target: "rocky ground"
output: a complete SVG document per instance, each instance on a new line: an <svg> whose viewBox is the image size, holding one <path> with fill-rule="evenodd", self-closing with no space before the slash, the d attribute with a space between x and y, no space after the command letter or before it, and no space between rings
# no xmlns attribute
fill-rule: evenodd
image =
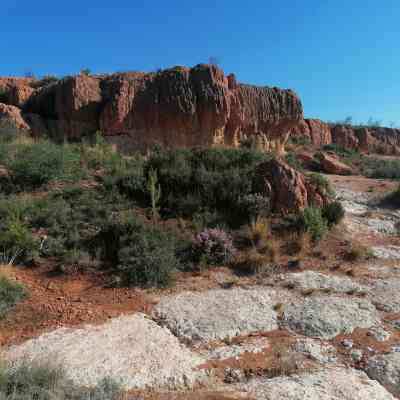
<svg viewBox="0 0 400 400"><path fill-rule="evenodd" d="M253 278L238 278L230 270L223 268L178 278L176 287L165 291L152 291L101 289L101 282L90 283L79 275L68 281L58 277L45 282L31 271L11 271L34 291L31 297L18 307L6 326L0 326L4 356L16 362L23 359L45 360L50 358L64 365L70 378L80 384L93 385L107 375L115 379L130 393L131 399L188 399L323 400L388 400L400 397L400 241L398 234L400 212L381 205L379 198L394 187L393 183L359 177L330 176L331 180L346 211L346 217L335 240L343 244L355 241L371 250L376 255L350 264L333 254L322 258L312 264L306 263L293 271L286 269L267 277ZM326 250L332 253L340 251L340 245Z"/></svg>

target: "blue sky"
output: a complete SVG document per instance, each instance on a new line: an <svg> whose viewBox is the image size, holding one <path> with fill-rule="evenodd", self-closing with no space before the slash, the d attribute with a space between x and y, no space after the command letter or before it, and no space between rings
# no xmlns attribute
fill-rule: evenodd
<svg viewBox="0 0 400 400"><path fill-rule="evenodd" d="M126 70L154 70L175 65L194 65L215 56L226 73L235 72L239 81L254 84L293 88L302 99L306 116L336 121L352 115L355 121L365 121L372 117L387 124L393 122L400 126L400 0L346 0L291 0L286 2L261 0L144 1L134 0L75 0L63 1L37 0L4 0L0 8L0 45L1 51L0 75L22 75L29 70L38 76L45 74L63 75L76 73L83 68L89 68L94 72L110 72Z"/></svg>

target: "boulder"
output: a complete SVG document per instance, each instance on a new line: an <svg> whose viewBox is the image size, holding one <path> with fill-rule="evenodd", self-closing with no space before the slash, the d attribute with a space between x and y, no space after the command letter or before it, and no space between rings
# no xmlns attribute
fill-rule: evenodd
<svg viewBox="0 0 400 400"><path fill-rule="evenodd" d="M367 364L366 371L369 377L377 381L382 385L390 392L397 397L400 396L400 352L390 352L392 353L378 355L373 357L369 359Z"/></svg>
<svg viewBox="0 0 400 400"><path fill-rule="evenodd" d="M278 318L274 306L288 293L283 291L280 297L277 292L268 288L245 289L234 288L229 290L223 289L215 289L200 293L190 292L185 292L170 298L162 299L155 309L154 316L161 324L165 325L177 336L182 339L204 342L215 340L221 340L248 335L252 333L276 330L278 326Z"/></svg>
<svg viewBox="0 0 400 400"><path fill-rule="evenodd" d="M310 205L314 205L319 206L328 201L324 193L319 192L318 188L312 185L302 173L289 166L286 162L281 159L275 158L258 165L254 173L253 182L253 190L258 193L262 194L266 197L270 198L272 210L275 212L288 213L300 211Z"/></svg>
<svg viewBox="0 0 400 400"><path fill-rule="evenodd" d="M17 107L0 103L0 136L14 136L18 134L27 133L30 131L30 127L26 123L21 114L21 110Z"/></svg>
<svg viewBox="0 0 400 400"><path fill-rule="evenodd" d="M331 153L326 153L320 152L318 156L322 169L325 173L339 175L350 175L353 173L352 168L340 161L335 154Z"/></svg>
<svg viewBox="0 0 400 400"><path fill-rule="evenodd" d="M292 331L311 337L315 337L323 339L331 339L342 333L346 334L350 334L357 328L368 328L379 325L380 322L377 310L368 300L356 298L350 299L333 295L327 296L319 295L307 298L302 302L292 303L284 310L284 323Z"/></svg>
<svg viewBox="0 0 400 400"><path fill-rule="evenodd" d="M265 378L256 378L243 385L242 389L256 400L362 400L395 400L395 398L383 387L377 382L368 378L365 373L353 369L339 368L326 368L322 370L307 372L299 375L289 376L282 376L271 379Z"/></svg>

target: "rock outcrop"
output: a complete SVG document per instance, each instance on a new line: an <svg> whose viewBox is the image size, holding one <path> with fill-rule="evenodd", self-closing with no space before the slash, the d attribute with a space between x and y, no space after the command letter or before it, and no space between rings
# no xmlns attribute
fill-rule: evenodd
<svg viewBox="0 0 400 400"><path fill-rule="evenodd" d="M6 136L11 136L15 135L19 132L23 131L24 132L29 132L30 128L27 124L22 117L20 109L16 107L10 105L6 105L0 102L0 135L3 136L8 135Z"/></svg>
<svg viewBox="0 0 400 400"><path fill-rule="evenodd" d="M298 125L292 130L292 135L296 137L302 137L306 138L313 144L317 146L321 146L333 143L332 142L331 128L328 124L316 119L305 119L300 121Z"/></svg>
<svg viewBox="0 0 400 400"><path fill-rule="evenodd" d="M274 212L288 213L302 210L310 205L320 206L329 201L325 193L321 193L317 187L301 173L288 165L287 163L280 159L272 159L258 165L254 174L253 185L255 191L262 194L271 199L271 206Z"/></svg>
<svg viewBox="0 0 400 400"><path fill-rule="evenodd" d="M33 93L34 91L31 85L34 79L30 78L16 78L11 77L7 78L0 78L0 102L6 103L9 105L13 105L21 108Z"/></svg>
<svg viewBox="0 0 400 400"><path fill-rule="evenodd" d="M243 138L255 136L264 149L276 148L281 152L291 130L303 117L302 105L299 99L292 91L273 88L251 86L237 83L233 75L225 76L223 71L213 65L199 65L193 68L176 67L156 73L125 73L106 76L91 76L81 75L63 79L37 91L31 95L24 107L25 114L39 115L45 124L50 136L70 139L74 139L99 130L113 142L119 144L125 149L143 149L152 144L157 143L172 147L183 147L201 145L209 146L222 144L236 147Z"/></svg>
<svg viewBox="0 0 400 400"><path fill-rule="evenodd" d="M343 148L351 150L358 150L362 152L374 152L384 154L400 154L400 129L387 128L381 127L356 127L344 124L328 124L319 120L311 119L303 119L292 130L291 134L295 137L302 137L307 139L314 145L318 147L330 144L335 144Z"/></svg>
<svg viewBox="0 0 400 400"><path fill-rule="evenodd" d="M324 172L328 174L345 175L351 175L353 172L351 168L347 165L340 161L334 153L330 153L320 152L318 154L318 158L321 167Z"/></svg>

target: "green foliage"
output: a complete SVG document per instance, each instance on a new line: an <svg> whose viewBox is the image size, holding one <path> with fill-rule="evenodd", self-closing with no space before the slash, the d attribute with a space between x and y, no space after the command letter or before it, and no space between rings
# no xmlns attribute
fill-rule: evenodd
<svg viewBox="0 0 400 400"><path fill-rule="evenodd" d="M312 207L307 207L303 212L300 217L300 225L302 226L303 230L309 233L313 241L317 242L321 240L328 231L328 226L327 221L323 218L322 214L321 209Z"/></svg>
<svg viewBox="0 0 400 400"><path fill-rule="evenodd" d="M162 287L170 285L173 281L174 273L179 265L176 255L176 243L172 235L159 229L155 226L148 227L131 215L129 218L106 223L98 234L92 241L91 251L93 255L100 251L100 255L103 261L114 269L118 276L118 283L122 285L149 287Z"/></svg>
<svg viewBox="0 0 400 400"><path fill-rule="evenodd" d="M301 161L297 158L296 154L292 153L287 153L285 157L285 160L289 166L290 165L293 168L299 171L304 171L303 165L302 165Z"/></svg>
<svg viewBox="0 0 400 400"><path fill-rule="evenodd" d="M303 146L309 145L311 144L311 140L307 137L301 136L290 136L289 139L289 143L294 144L292 145Z"/></svg>
<svg viewBox="0 0 400 400"><path fill-rule="evenodd" d="M148 177L146 187L148 192L150 196L151 204L151 208L153 221L154 221L158 218L159 214L159 209L158 205L161 198L161 187L159 183L158 182L157 171L152 169L150 169L148 173Z"/></svg>
<svg viewBox="0 0 400 400"><path fill-rule="evenodd" d="M46 141L41 141L36 143L20 144L11 143L2 150L7 152L2 157L5 166L9 171L13 185L18 191L34 190L54 180L76 180L85 177L80 166L80 156L78 151L72 146L62 146Z"/></svg>
<svg viewBox="0 0 400 400"><path fill-rule="evenodd" d="M80 74L88 76L91 75L91 70L88 68L83 68L82 70L81 68Z"/></svg>
<svg viewBox="0 0 400 400"><path fill-rule="evenodd" d="M159 149L152 153L144 168L147 176L147 171L153 170L157 171L158 180L163 194L160 204L162 216L172 216L189 217L205 211L216 212L228 223L240 223L247 218L242 212L240 205L240 198L252 192L251 181L248 176L258 162L266 159L266 155L252 150L244 149L195 149L163 150Z"/></svg>
<svg viewBox="0 0 400 400"><path fill-rule="evenodd" d="M312 173L307 176L310 183L315 186L320 193L323 193L329 197L333 197L335 193L332 187L327 178L326 178L322 175L318 173Z"/></svg>
<svg viewBox="0 0 400 400"><path fill-rule="evenodd" d="M20 284L0 274L0 319L5 317L6 313L11 309L26 296L26 291L24 287Z"/></svg>
<svg viewBox="0 0 400 400"><path fill-rule="evenodd" d="M345 211L342 205L339 201L335 201L325 205L322 209L322 214L323 218L327 221L329 227L331 227L340 223L344 217L345 215Z"/></svg>
<svg viewBox="0 0 400 400"><path fill-rule="evenodd" d="M33 81L30 85L32 87L36 89L48 86L59 81L59 78L53 75L46 75L41 78L43 79Z"/></svg>
<svg viewBox="0 0 400 400"><path fill-rule="evenodd" d="M394 160L380 159L365 157L362 168L363 174L369 177L377 179L400 179L400 160Z"/></svg>
<svg viewBox="0 0 400 400"><path fill-rule="evenodd" d="M391 192L383 199L383 203L390 205L393 207L398 208L400 208L400 184L395 190Z"/></svg>
<svg viewBox="0 0 400 400"><path fill-rule="evenodd" d="M110 378L104 378L97 386L90 388L83 388L74 386L67 378L64 370L62 366L54 365L49 362L32 362L24 361L16 365L12 365L5 362L0 363L0 398L6 400L54 400L58 399L71 400L114 400L121 399L121 390L120 385Z"/></svg>

